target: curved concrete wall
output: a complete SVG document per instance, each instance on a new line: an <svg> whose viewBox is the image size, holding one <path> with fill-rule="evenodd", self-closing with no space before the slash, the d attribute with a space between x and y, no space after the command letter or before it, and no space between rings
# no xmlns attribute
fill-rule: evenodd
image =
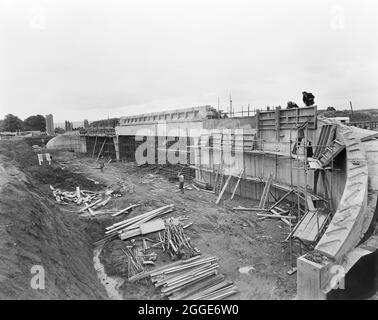
<svg viewBox="0 0 378 320"><path fill-rule="evenodd" d="M346 181L345 186L342 190L342 197L337 205L337 209L327 229L315 248L314 252L309 253L297 259L298 272L297 277L297 298L302 299L327 299L327 293L334 289L338 288L339 283L335 276L341 269L344 275L363 257L378 249L378 237L373 233L376 226L378 190L378 134L373 131L339 125L337 138L344 141L346 148ZM315 263L312 256L316 253L320 254L321 260Z"/></svg>
<svg viewBox="0 0 378 320"><path fill-rule="evenodd" d="M47 149L52 149L67 150L71 151L72 150L76 152L86 153L86 144L85 137L81 137L80 135L76 134L62 134L64 135L59 135L50 140L46 145Z"/></svg>
<svg viewBox="0 0 378 320"><path fill-rule="evenodd" d="M361 237L361 233L363 228L364 216L366 210L368 190L368 170L366 154L361 142L354 134L354 130L350 127L340 126L338 128L341 135L346 146L347 156L347 169L346 167L347 180L341 200L334 215L332 220L325 233L316 246L316 250L328 257L336 259L339 258L357 245Z"/></svg>

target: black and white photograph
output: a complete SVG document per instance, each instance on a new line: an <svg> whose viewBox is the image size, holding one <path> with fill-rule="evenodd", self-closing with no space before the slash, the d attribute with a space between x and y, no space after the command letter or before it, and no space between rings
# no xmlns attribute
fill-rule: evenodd
<svg viewBox="0 0 378 320"><path fill-rule="evenodd" d="M378 300L378 2L369 0L0 0L0 300L125 300L123 310L130 316L146 318L194 315L238 315L251 309L240 301L285 300Z"/></svg>

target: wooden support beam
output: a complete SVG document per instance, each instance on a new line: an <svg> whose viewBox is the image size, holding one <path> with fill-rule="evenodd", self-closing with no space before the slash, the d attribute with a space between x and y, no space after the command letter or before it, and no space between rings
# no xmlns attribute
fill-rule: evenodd
<svg viewBox="0 0 378 320"><path fill-rule="evenodd" d="M233 191L232 195L230 199L232 200L234 197L236 191L240 182L242 176L244 172L245 168L243 168L239 176L236 184Z"/></svg>
<svg viewBox="0 0 378 320"><path fill-rule="evenodd" d="M92 154L92 159L94 156L95 150L97 143L98 136L96 135L95 143L94 146Z"/></svg>
<svg viewBox="0 0 378 320"><path fill-rule="evenodd" d="M96 163L98 161L101 154L106 141L106 136L105 138L101 148L96 160Z"/></svg>
<svg viewBox="0 0 378 320"><path fill-rule="evenodd" d="M259 204L259 208L264 208L268 197L269 196L269 192L272 181L273 174L271 173L270 172L269 177L265 185L261 199Z"/></svg>
<svg viewBox="0 0 378 320"><path fill-rule="evenodd" d="M233 210L244 211L267 211L267 212L271 210L269 209L260 208L256 207L252 208L239 207L236 207L232 208Z"/></svg>
<svg viewBox="0 0 378 320"><path fill-rule="evenodd" d="M219 195L217 201L216 199L216 204L220 204L219 203L228 185L229 181L230 181L232 176L230 175L229 175L224 186L223 186L222 190Z"/></svg>
<svg viewBox="0 0 378 320"><path fill-rule="evenodd" d="M260 217L274 218L287 219L297 219L297 217L295 216L285 216L277 214L263 214L257 213L256 215Z"/></svg>
<svg viewBox="0 0 378 320"><path fill-rule="evenodd" d="M272 209L274 208L279 204L288 196L294 191L292 190L289 191L280 199L274 204L269 208Z"/></svg>

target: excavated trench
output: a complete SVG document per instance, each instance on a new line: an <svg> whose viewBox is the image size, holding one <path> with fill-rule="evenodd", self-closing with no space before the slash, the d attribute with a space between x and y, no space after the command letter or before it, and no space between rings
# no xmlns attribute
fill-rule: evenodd
<svg viewBox="0 0 378 320"><path fill-rule="evenodd" d="M120 286L125 282L122 278L108 275L105 270L105 266L102 262L100 258L103 248L102 246L94 249L93 254L93 261L95 269L100 280L102 284L105 288L109 298L115 300L122 300L123 296L120 290Z"/></svg>

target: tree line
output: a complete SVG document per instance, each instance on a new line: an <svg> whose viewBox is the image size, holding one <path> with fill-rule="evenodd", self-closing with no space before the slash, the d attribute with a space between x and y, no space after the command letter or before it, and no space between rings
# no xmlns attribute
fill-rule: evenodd
<svg viewBox="0 0 378 320"><path fill-rule="evenodd" d="M22 120L18 117L12 114L7 114L4 119L0 120L0 131L12 132L23 131L42 131L42 132L46 131L46 121L44 116L40 115L36 115L30 116L24 120Z"/></svg>

